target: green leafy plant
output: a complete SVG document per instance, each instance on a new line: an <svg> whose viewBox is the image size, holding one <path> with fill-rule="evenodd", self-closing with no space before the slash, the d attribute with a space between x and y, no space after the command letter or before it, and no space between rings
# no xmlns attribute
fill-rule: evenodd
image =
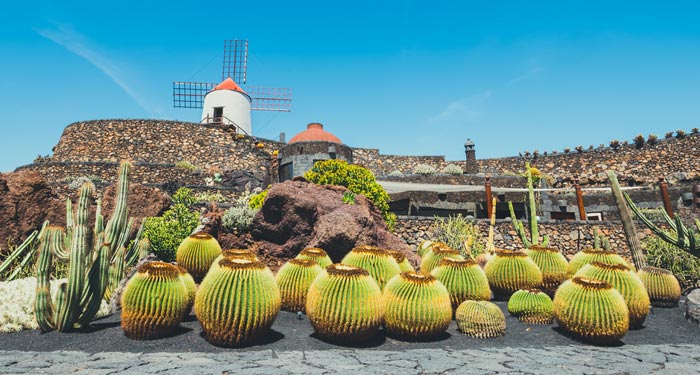
<svg viewBox="0 0 700 375"><path fill-rule="evenodd" d="M184 187L177 190L172 199L172 205L162 216L156 217L150 217L145 220L143 236L149 240L151 245L151 251L161 260L167 262L174 261L176 256L176 250L182 241L190 235L199 224L199 213L190 210L190 206L197 201L190 189Z"/></svg>
<svg viewBox="0 0 700 375"><path fill-rule="evenodd" d="M344 204L348 204L353 205L355 204L356 194L350 191L347 191L343 193L342 200Z"/></svg>
<svg viewBox="0 0 700 375"><path fill-rule="evenodd" d="M366 168L356 165L350 165L346 162L341 160L332 159L330 160L320 161L316 162L312 168L304 174L304 178L309 181L321 185L336 185L343 186L354 193L363 195L372 202L381 213L389 229L392 230L396 221L396 215L389 211L389 196L381 185L377 183L375 178L371 171Z"/></svg>
<svg viewBox="0 0 700 375"><path fill-rule="evenodd" d="M232 232L235 230L243 232L247 231L251 225L254 217L261 207L267 192L256 193L256 191L251 192L246 190L242 195L237 198L232 207L225 212L222 218L222 225L224 229ZM255 207L251 204L252 197L262 197L260 198L256 198Z"/></svg>
<svg viewBox="0 0 700 375"><path fill-rule="evenodd" d="M258 210L262 208L264 201L267 196L269 189L268 189L255 193L255 189L254 191L250 196L248 200L248 205L251 209L256 210Z"/></svg>
<svg viewBox="0 0 700 375"><path fill-rule="evenodd" d="M387 283L382 296L382 300L384 307L384 327L389 335L411 339L424 339L436 337L446 331L452 318L452 310L449 292L434 276L412 272L406 272L395 276Z"/></svg>
<svg viewBox="0 0 700 375"><path fill-rule="evenodd" d="M684 290L696 287L700 287L700 258L694 256L667 242L656 236L648 236L643 241L643 246L647 255L647 263L651 266L671 271L679 280Z"/></svg>
<svg viewBox="0 0 700 375"><path fill-rule="evenodd" d="M459 250L462 255L466 257L475 257L484 252L486 248L479 239L479 231L473 220L464 217L460 214L445 218L436 216L431 226L433 228L434 240L445 243L450 247Z"/></svg>

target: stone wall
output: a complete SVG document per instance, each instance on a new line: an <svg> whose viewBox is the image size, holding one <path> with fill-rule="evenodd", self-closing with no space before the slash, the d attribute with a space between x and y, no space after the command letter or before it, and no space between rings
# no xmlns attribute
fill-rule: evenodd
<svg viewBox="0 0 700 375"><path fill-rule="evenodd" d="M552 222L539 224L540 235L548 235L550 239L550 246L562 250L569 258L579 250L588 247L593 247L593 224L589 222ZM407 243L414 248L424 240L434 239L434 228L432 228L433 219L408 219L404 217L398 219L394 232ZM627 258L631 258L629 247L626 242L621 223L608 221L596 223L601 232L608 237L612 248ZM509 220L499 220L496 225L494 240L494 244L497 248L508 249L521 249L522 245ZM488 237L489 221L480 220L476 222L480 240L485 246ZM651 235L651 231L637 224L638 236L641 240L646 236Z"/></svg>
<svg viewBox="0 0 700 375"><path fill-rule="evenodd" d="M369 169L377 176L385 176L394 171L398 171L405 174L411 174L418 164L425 164L433 166L439 171L443 169L448 164L445 160L444 156L414 156L388 155L380 154L378 149L358 148L353 148L353 155L354 163L365 167ZM462 167L464 163L462 160Z"/></svg>

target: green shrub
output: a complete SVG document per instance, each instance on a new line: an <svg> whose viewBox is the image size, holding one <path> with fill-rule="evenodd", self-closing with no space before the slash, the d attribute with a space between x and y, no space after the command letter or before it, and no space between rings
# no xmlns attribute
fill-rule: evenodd
<svg viewBox="0 0 700 375"><path fill-rule="evenodd" d="M457 165L453 164L449 164L443 168L442 173L446 174L455 175L459 175L463 174L463 172L462 168Z"/></svg>
<svg viewBox="0 0 700 375"><path fill-rule="evenodd" d="M262 206L264 199L267 194L267 190L261 192L257 189L252 192L246 190L234 203L234 205L225 212L222 218L222 226L227 230L232 232L235 230L242 231L246 231L249 229L255 215Z"/></svg>
<svg viewBox="0 0 700 375"><path fill-rule="evenodd" d="M450 247L459 250L462 255L475 257L484 252L485 246L479 240L479 232L475 226L473 220L468 219L459 214L456 216L450 216L447 218L435 217L432 226L434 233L434 241L442 242L446 244Z"/></svg>
<svg viewBox="0 0 700 375"><path fill-rule="evenodd" d="M425 164L417 164L413 171L414 174L425 175L432 175L436 173L437 172L435 168L433 166Z"/></svg>
<svg viewBox="0 0 700 375"><path fill-rule="evenodd" d="M668 270L672 272L679 280L684 290L696 286L700 286L700 259L686 252L675 246L664 241L658 237L654 236L648 236L642 241L647 255L647 263L651 266Z"/></svg>
<svg viewBox="0 0 700 375"><path fill-rule="evenodd" d="M175 260L176 250L182 241L189 236L199 223L199 213L190 211L190 206L196 202L196 199L189 188L180 188L172 197L173 204L162 216L156 217L150 217L145 220L143 235L148 238L151 244L151 250L159 259L165 262L171 262Z"/></svg>
<svg viewBox="0 0 700 375"><path fill-rule="evenodd" d="M312 168L304 174L304 178L309 181L321 185L336 185L343 186L354 193L363 195L373 202L375 206L379 209L389 229L393 229L397 217L389 211L389 196L380 184L377 183L375 177L369 169L356 165L349 165L346 161L332 159L334 160L317 161Z"/></svg>

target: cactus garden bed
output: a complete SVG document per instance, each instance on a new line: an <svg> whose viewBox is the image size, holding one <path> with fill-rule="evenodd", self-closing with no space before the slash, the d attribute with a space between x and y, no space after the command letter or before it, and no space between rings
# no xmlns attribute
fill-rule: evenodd
<svg viewBox="0 0 700 375"><path fill-rule="evenodd" d="M208 343L202 336L202 330L194 315L190 314L173 335L165 338L144 341L127 339L120 327L120 313L93 321L88 330L69 333L52 332L43 334L38 330L26 330L21 332L2 334L0 338L0 350L23 350L42 351L77 350L91 353L106 352L216 352L224 351L273 349L278 350L317 350L336 349L343 346L321 340L316 336L308 319L303 314L300 321L296 313L281 311L277 317L270 331L251 345L238 349L219 348ZM476 339L458 332L455 321L451 322L446 334L430 341L403 341L388 337L381 330L375 338L355 346L360 348L395 351L425 348L449 348L454 350L489 347L546 347L568 345L586 345L560 331L556 324L540 325L526 325L507 313L507 302L495 302L506 315L507 328L504 336L491 339ZM642 345L697 343L700 336L700 327L684 318L686 299L682 299L678 308L653 308L642 329L630 330L618 344Z"/></svg>

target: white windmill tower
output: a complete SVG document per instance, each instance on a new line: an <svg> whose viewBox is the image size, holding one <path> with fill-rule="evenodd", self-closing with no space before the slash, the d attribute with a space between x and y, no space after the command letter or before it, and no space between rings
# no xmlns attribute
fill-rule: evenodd
<svg viewBox="0 0 700 375"><path fill-rule="evenodd" d="M202 108L201 122L219 124L234 125L238 131L252 136L251 110L276 111L287 112L291 111L291 89L285 88L240 87L247 83L247 66L248 40L225 40L224 45L224 56L221 83L183 82L173 82L173 99L175 108Z"/></svg>

